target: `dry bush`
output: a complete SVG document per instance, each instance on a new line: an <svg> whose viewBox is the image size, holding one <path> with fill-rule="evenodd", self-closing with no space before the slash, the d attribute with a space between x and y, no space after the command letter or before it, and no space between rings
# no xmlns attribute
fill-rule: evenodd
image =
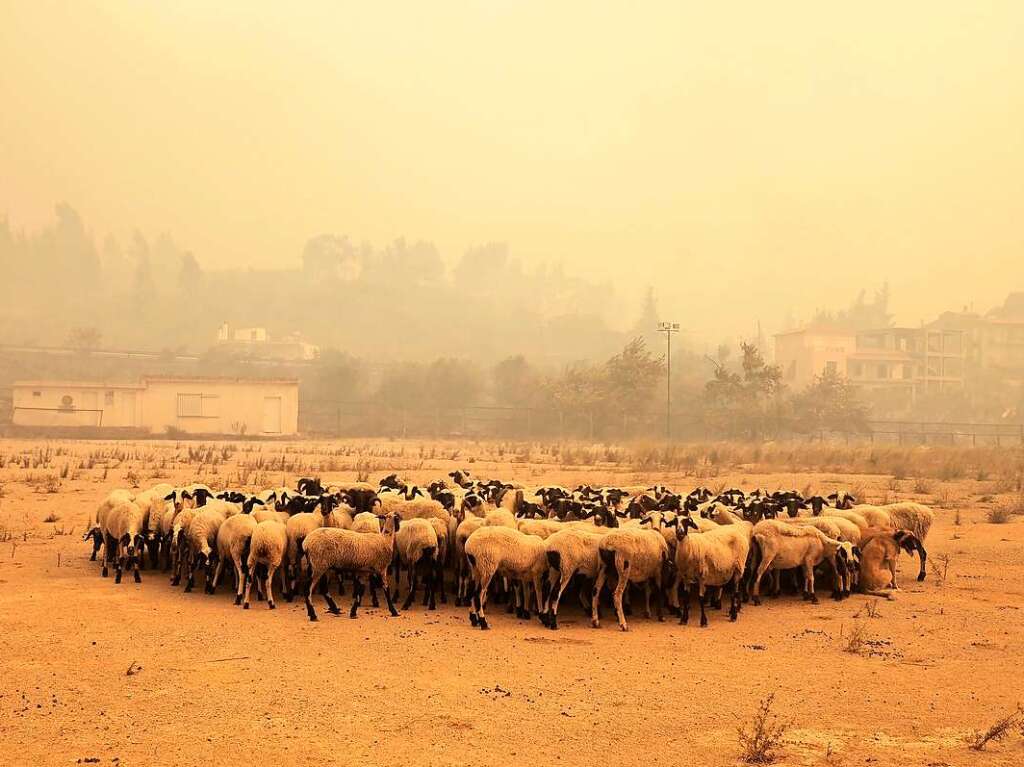
<svg viewBox="0 0 1024 767"><path fill-rule="evenodd" d="M986 520L992 524L1004 524L1010 521L1013 516L1010 509L1007 505L1003 504L989 509L986 515Z"/></svg>
<svg viewBox="0 0 1024 767"><path fill-rule="evenodd" d="M778 757L777 753L784 741L784 735L789 726L788 722L781 721L771 710L776 694L772 693L761 701L752 721L749 730L742 726L738 728L738 739L741 749L741 757L747 764L772 764Z"/></svg>
<svg viewBox="0 0 1024 767"><path fill-rule="evenodd" d="M922 477L919 477L915 479L913 487L913 492L917 494L929 494L932 489L932 484L926 479Z"/></svg>
<svg viewBox="0 0 1024 767"><path fill-rule="evenodd" d="M949 566L952 560L949 554L941 554L943 555L932 556L928 558L928 564L930 568L937 586L943 586L947 578Z"/></svg>
<svg viewBox="0 0 1024 767"><path fill-rule="evenodd" d="M1001 741L1009 735L1012 729L1024 727L1024 709L1018 704L1017 708L1012 712L996 721L984 731L978 730L973 733L969 742L969 747L976 751L983 751L988 743Z"/></svg>
<svg viewBox="0 0 1024 767"><path fill-rule="evenodd" d="M865 621L855 621L848 636L844 638L841 631L840 640L843 644L842 647L843 651L852 654L860 654L866 644L867 638L867 626Z"/></svg>
<svg viewBox="0 0 1024 767"><path fill-rule="evenodd" d="M887 485L887 489L892 492L897 493L901 491L901 486L899 480L895 475L889 481Z"/></svg>
<svg viewBox="0 0 1024 767"><path fill-rule="evenodd" d="M54 523L60 520L60 517L53 513L49 513L43 520L44 523Z"/></svg>

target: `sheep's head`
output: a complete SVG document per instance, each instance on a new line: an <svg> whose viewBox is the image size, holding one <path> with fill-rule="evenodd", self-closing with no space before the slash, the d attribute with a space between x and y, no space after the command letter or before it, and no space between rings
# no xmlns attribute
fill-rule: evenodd
<svg viewBox="0 0 1024 767"><path fill-rule="evenodd" d="M263 500L255 497L245 499L242 503L242 511L246 514L251 514L255 505L264 506Z"/></svg>
<svg viewBox="0 0 1024 767"><path fill-rule="evenodd" d="M839 543L836 549L836 554L837 560L849 568L855 568L859 563L855 553L853 545L848 542L844 541Z"/></svg>
<svg viewBox="0 0 1024 767"><path fill-rule="evenodd" d="M684 515L677 518L673 521L676 527L676 534L677 540L681 540L686 537L690 529L699 530L699 527L690 516Z"/></svg>
<svg viewBox="0 0 1024 767"><path fill-rule="evenodd" d="M921 543L915 534L907 530L900 530L896 531L893 535L894 540L899 547L908 554L912 554L921 549Z"/></svg>

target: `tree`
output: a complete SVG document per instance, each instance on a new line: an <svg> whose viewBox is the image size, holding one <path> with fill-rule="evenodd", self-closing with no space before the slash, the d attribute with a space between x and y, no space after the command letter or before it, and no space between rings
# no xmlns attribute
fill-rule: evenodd
<svg viewBox="0 0 1024 767"><path fill-rule="evenodd" d="M516 355L505 359L496 364L492 371L493 390L496 402L502 405L517 407L525 407L534 402L540 386L540 377L523 355Z"/></svg>
<svg viewBox="0 0 1024 767"><path fill-rule="evenodd" d="M665 374L666 366L663 354L656 356L648 350L644 338L640 336L630 341L621 352L608 360L605 366L606 373L605 380L607 388L606 397L607 404L615 413L630 412L641 412L651 404L653 392Z"/></svg>
<svg viewBox="0 0 1024 767"><path fill-rule="evenodd" d="M65 342L68 347L84 351L91 351L99 348L102 340L102 334L96 327L81 327L77 326L70 329Z"/></svg>
<svg viewBox="0 0 1024 767"><path fill-rule="evenodd" d="M780 395L782 388L782 371L777 365L767 365L756 345L743 342L741 346L742 356L741 371L734 371L720 363L716 365L714 376L705 386L705 396L707 403L706 418L710 425L732 436L744 436L755 439L776 432L786 421L786 402Z"/></svg>
<svg viewBox="0 0 1024 767"><path fill-rule="evenodd" d="M439 358L427 366L422 384L428 403L438 409L447 410L470 406L476 402L482 387L482 379L476 365L468 361L451 358Z"/></svg>
<svg viewBox="0 0 1024 767"><path fill-rule="evenodd" d="M863 432L867 427L867 408L859 399L855 390L846 379L831 371L827 371L815 379L806 389L794 398L793 405L795 424L798 429L805 432L812 432L824 430Z"/></svg>

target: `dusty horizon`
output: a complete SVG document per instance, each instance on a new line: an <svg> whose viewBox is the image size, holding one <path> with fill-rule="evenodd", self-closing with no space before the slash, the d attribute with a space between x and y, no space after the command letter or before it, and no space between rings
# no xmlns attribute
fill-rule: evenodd
<svg viewBox="0 0 1024 767"><path fill-rule="evenodd" d="M662 314L683 323L698 343L751 332L759 319L769 333L820 308L839 307L889 281L897 323L913 324L948 309L996 307L1016 287L1024 238L1019 222L1024 189L1024 48L1015 44L1024 25L1024 7L1009 2L966 8L956 3L912 3L841 10L806 3L735 11L658 3L637 11L600 10L584 4L445 3L399 10L316 3L289 10L269 4L6 4L0 15L0 96L5 106L0 216L28 232L51 222L55 202L66 201L78 210L99 244L109 232L126 242L136 227L150 237L167 231L207 269L296 267L306 240L326 232L382 246L397 237L434 242L450 268L468 248L497 240L530 270L542 263L564 263L567 272L614 285L623 316L636 317L646 285L655 285Z"/></svg>

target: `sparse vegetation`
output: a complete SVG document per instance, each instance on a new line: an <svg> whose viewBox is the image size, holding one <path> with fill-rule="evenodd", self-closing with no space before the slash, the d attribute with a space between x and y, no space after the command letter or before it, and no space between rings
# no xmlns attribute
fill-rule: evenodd
<svg viewBox="0 0 1024 767"><path fill-rule="evenodd" d="M748 764L770 764L778 760L778 753L784 742L784 736L789 726L788 722L782 721L771 711L776 693L772 693L760 702L758 709L751 722L749 728L742 726L738 728L738 738L741 749L741 759Z"/></svg>
<svg viewBox="0 0 1024 767"><path fill-rule="evenodd" d="M1024 710L1019 704L1015 710L997 720L985 730L979 730L974 732L969 741L969 746L973 751L983 751L989 743L1001 741L1011 734L1012 730L1024 727Z"/></svg>

